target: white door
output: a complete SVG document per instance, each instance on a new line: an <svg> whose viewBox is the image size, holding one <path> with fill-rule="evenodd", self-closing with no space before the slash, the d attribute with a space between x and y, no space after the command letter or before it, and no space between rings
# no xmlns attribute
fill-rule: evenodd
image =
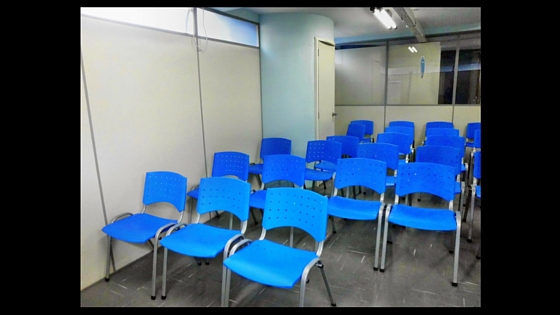
<svg viewBox="0 0 560 315"><path fill-rule="evenodd" d="M316 94L317 112L316 135L317 139L326 139L326 137L335 134L335 57L335 48L332 42L315 38L316 56Z"/></svg>

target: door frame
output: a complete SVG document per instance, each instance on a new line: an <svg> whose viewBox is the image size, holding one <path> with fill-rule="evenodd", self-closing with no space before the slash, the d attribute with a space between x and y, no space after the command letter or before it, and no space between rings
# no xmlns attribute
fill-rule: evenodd
<svg viewBox="0 0 560 315"><path fill-rule="evenodd" d="M319 139L319 55L318 57L319 49L319 43L321 42L330 46L335 47L334 41L316 37L314 37L314 64L315 69L314 73L315 105L315 139ZM335 127L335 123L333 121L333 131ZM335 109L333 105L333 115ZM333 66L334 68L334 63Z"/></svg>

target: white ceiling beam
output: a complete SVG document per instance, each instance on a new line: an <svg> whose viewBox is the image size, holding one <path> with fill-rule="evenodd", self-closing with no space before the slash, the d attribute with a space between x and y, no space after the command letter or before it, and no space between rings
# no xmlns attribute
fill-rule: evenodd
<svg viewBox="0 0 560 315"><path fill-rule="evenodd" d="M403 21L406 25L406 26L414 35L420 43L427 42L424 32L420 24L416 19L413 12L410 8L398 7L391 7Z"/></svg>

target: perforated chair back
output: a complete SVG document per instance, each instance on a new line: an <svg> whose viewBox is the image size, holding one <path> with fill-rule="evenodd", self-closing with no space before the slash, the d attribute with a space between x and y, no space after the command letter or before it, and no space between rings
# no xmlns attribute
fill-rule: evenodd
<svg viewBox="0 0 560 315"><path fill-rule="evenodd" d="M263 138L261 142L260 157L264 161L265 156L273 154L291 154L292 142L290 139L283 138L277 137L271 137L267 138Z"/></svg>
<svg viewBox="0 0 560 315"><path fill-rule="evenodd" d="M172 204L178 212L183 212L185 208L186 196L187 178L180 174L174 172L164 171L154 171L152 172L147 172L145 179L143 199L143 205L149 205L158 202L166 202Z"/></svg>
<svg viewBox="0 0 560 315"><path fill-rule="evenodd" d="M389 123L389 126L402 126L415 128L415 126L414 122L410 121L398 120L394 121L390 121Z"/></svg>
<svg viewBox="0 0 560 315"><path fill-rule="evenodd" d="M481 128L481 122L471 122L467 124L466 128L465 137L468 139L474 139L475 133L476 130Z"/></svg>
<svg viewBox="0 0 560 315"><path fill-rule="evenodd" d="M369 188L381 194L385 193L386 187L387 165L384 161L366 158L350 158L346 159L339 159L337 166L337 176L335 177L334 184L337 189L353 186L361 186Z"/></svg>
<svg viewBox="0 0 560 315"><path fill-rule="evenodd" d="M454 124L452 122L444 121L431 121L426 123L426 130L427 130L431 128L454 128Z"/></svg>
<svg viewBox="0 0 560 315"><path fill-rule="evenodd" d="M385 162L387 167L392 170L397 170L399 162L399 148L396 144L377 142L375 143L368 143L360 144L358 148L358 157L362 158L366 158L379 160Z"/></svg>
<svg viewBox="0 0 560 315"><path fill-rule="evenodd" d="M481 178L481 151L476 151L474 154L474 158L473 175L477 180L480 180ZM477 193L479 194L478 190Z"/></svg>
<svg viewBox="0 0 560 315"><path fill-rule="evenodd" d="M342 155L342 143L338 141L322 140L311 140L307 142L306 155L305 162L308 163L325 161L330 162L336 165L337 161Z"/></svg>
<svg viewBox="0 0 560 315"><path fill-rule="evenodd" d="M425 145L417 148L416 155L416 162L429 162L442 164L451 166L455 168L455 174L458 175L461 173L461 169L462 161L464 155L464 151L458 148L448 146L438 145Z"/></svg>
<svg viewBox="0 0 560 315"><path fill-rule="evenodd" d="M360 143L361 139L358 138L354 136L336 135L332 135L334 136L327 136L326 140L337 141L341 143L342 145L341 149L342 148L341 152L343 157L356 157L357 155L358 147Z"/></svg>
<svg viewBox="0 0 560 315"><path fill-rule="evenodd" d="M465 150L466 138L461 136L439 135L434 135L426 138L425 146L426 145L438 145L449 146L462 149L464 151Z"/></svg>
<svg viewBox="0 0 560 315"><path fill-rule="evenodd" d="M315 191L280 187L267 190L263 220L262 224L263 228L268 230L280 227L296 227L307 232L318 242L324 241L326 237L327 219L327 197L320 195Z"/></svg>
<svg viewBox="0 0 560 315"><path fill-rule="evenodd" d="M274 181L289 181L303 188L305 181L305 173L306 163L304 158L298 156L287 154L275 154L273 155L268 155L264 163L263 168L262 180L264 184L270 183Z"/></svg>
<svg viewBox="0 0 560 315"><path fill-rule="evenodd" d="M399 179L397 183L395 193L399 196L404 196L413 193L429 193L442 198L447 201L453 201L455 194L456 168L443 164L427 162L415 162L411 163L400 164L398 168L398 173Z"/></svg>
<svg viewBox="0 0 560 315"><path fill-rule="evenodd" d="M228 151L222 152L214 152L214 158L212 168L212 177L234 176L241 180L246 181L248 180L249 172L248 173L250 156L247 154L242 152Z"/></svg>
<svg viewBox="0 0 560 315"><path fill-rule="evenodd" d="M473 145L474 149L475 148L481 149L481 129L477 129L475 132L474 140Z"/></svg>
<svg viewBox="0 0 560 315"><path fill-rule="evenodd" d="M350 136L354 136L361 140L365 138L365 133L366 135L365 129L366 129L365 125L364 125L360 123L349 123L347 129L346 135Z"/></svg>
<svg viewBox="0 0 560 315"><path fill-rule="evenodd" d="M237 179L224 177L212 177L201 179L197 210L201 215L213 211L224 211L232 213L242 221L248 220L249 212L249 197L251 186L248 182Z"/></svg>
<svg viewBox="0 0 560 315"><path fill-rule="evenodd" d="M414 129L413 127L401 126L389 126L385 128L384 132L392 132L403 133L408 134L414 138Z"/></svg>
<svg viewBox="0 0 560 315"><path fill-rule="evenodd" d="M412 138L410 134L401 133L393 132L386 132L378 134L377 142L386 143L396 144L399 148L399 153L403 155L408 155L412 153Z"/></svg>
<svg viewBox="0 0 560 315"><path fill-rule="evenodd" d="M428 137L434 135L443 135L460 136L460 133L458 129L454 128L430 128L426 130L426 136Z"/></svg>
<svg viewBox="0 0 560 315"><path fill-rule="evenodd" d="M364 125L365 127L365 134L368 135L373 135L374 131L374 121L370 120L353 120L349 123L359 123Z"/></svg>

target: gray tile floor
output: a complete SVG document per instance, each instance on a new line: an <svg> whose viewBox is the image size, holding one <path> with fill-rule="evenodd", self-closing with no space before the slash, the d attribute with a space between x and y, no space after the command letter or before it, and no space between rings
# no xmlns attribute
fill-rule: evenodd
<svg viewBox="0 0 560 315"><path fill-rule="evenodd" d="M453 255L448 250L451 246L451 234L425 231L408 228L393 227L393 242L388 245L385 272L373 271L377 223L339 219L335 221L337 233L333 234L329 221L328 236L322 256L325 271L338 307L481 307L481 259L475 258L480 244L480 204L477 200L475 204L475 217L472 243L467 241L469 222L462 222L458 280L458 287L451 286L453 267ZM109 282L102 280L81 291L81 307L220 307L221 293L222 255L209 261L209 265L197 265L193 258L169 252L167 284L167 299L161 300L161 267L163 249L159 248L160 263L157 278L157 298L151 301L151 278L152 258L149 254L112 274ZM232 274L229 307L297 307L299 302L299 282L291 289L282 289L264 286ZM305 295L305 307L332 307L318 268L313 268L310 273ZM258 239L262 227L251 219L246 235L250 239ZM439 204L437 198L422 195L420 201L413 197L413 204ZM209 223L227 227L230 219L226 214L212 219ZM274 238L288 240L288 232L278 231ZM296 232L294 241L300 244L308 239ZM377 198L369 190L359 198ZM385 202L392 202L394 194L389 190ZM315 187L316 191L323 193L322 187ZM256 217L260 223L260 214L257 210Z"/></svg>

